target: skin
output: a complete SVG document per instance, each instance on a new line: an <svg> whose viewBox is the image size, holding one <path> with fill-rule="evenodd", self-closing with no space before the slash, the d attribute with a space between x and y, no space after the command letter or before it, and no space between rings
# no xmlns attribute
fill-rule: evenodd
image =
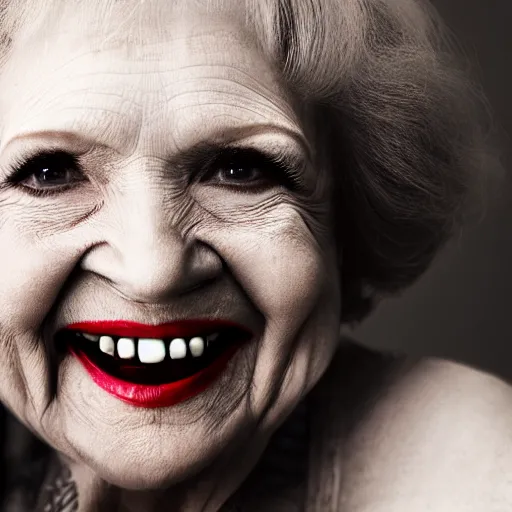
<svg viewBox="0 0 512 512"><path fill-rule="evenodd" d="M335 243L325 226L329 207L325 190L318 189L323 171L303 116L279 81L279 76L235 14L211 14L191 5L178 13L170 7L154 15L147 13L119 33L116 15L100 19L91 11L65 10L61 17L49 15L13 52L1 77L0 210L0 246L10 248L1 255L0 338L0 398L25 424L63 455L77 483L81 510L100 510L100 502L109 510L217 510L251 470L271 434L324 373L338 345L340 298ZM252 343L241 349L219 380L205 392L177 406L150 410L124 404L95 385L77 360L69 356L58 362L57 395L50 393L51 367L56 361L52 335L63 326L77 321L119 319L155 324L183 318L217 316L241 322L255 333ZM240 184L229 185L218 178L187 184L190 170L176 163L189 147L220 141L287 154L304 164L300 174L307 192L296 194L269 177L263 190L251 190ZM32 197L23 186L5 185L12 167L28 153L54 148L79 154L85 180L48 197ZM145 42L135 46L130 42L135 33ZM105 31L117 37L104 38Z"/></svg>
<svg viewBox="0 0 512 512"><path fill-rule="evenodd" d="M342 349L338 354L312 395L313 441L309 488L311 492L307 510L316 512L348 510L352 512L406 512L413 510L420 512L500 512L512 508L512 395L509 383L478 370L452 362L431 358L395 357L377 355L354 357L354 351ZM335 394L332 389L344 390Z"/></svg>
<svg viewBox="0 0 512 512"><path fill-rule="evenodd" d="M366 367L342 351L337 356L340 304L338 271L339 257L328 225L327 174L306 117L283 86L273 64L264 58L233 4L228 14L206 12L188 1L182 9L143 10L119 30L120 11L104 16L93 3L90 11L64 10L60 17L50 12L14 50L0 77L0 247L5 248L0 255L0 398L30 429L59 451L66 465L59 476L66 486L46 489L53 498L77 491L80 511L218 510L251 471L272 433L319 379L313 416L328 426L337 443L322 445L326 433L317 431L311 453L321 461L309 474L329 496L333 512L343 507L352 512L424 511L498 511L511 509L511 387L495 378L451 363L403 360ZM68 323L98 319L123 319L152 324L211 314L245 323L255 334L253 342L241 350L215 386L177 407L147 410L126 405L97 387L74 358L56 359L52 334ZM268 177L264 189L250 189L240 183L230 186L221 180L187 183L190 171L180 158L191 146L223 142L287 154L301 165L305 193L297 194ZM46 197L33 197L24 188L5 185L13 166L28 153L54 148L79 154L85 180L66 191ZM57 362L57 395L51 394L52 367ZM276 510L275 503L253 504L255 510ZM326 511L321 495L312 510Z"/></svg>

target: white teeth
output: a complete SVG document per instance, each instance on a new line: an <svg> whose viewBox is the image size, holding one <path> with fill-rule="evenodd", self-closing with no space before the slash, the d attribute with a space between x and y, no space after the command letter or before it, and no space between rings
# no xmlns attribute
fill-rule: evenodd
<svg viewBox="0 0 512 512"><path fill-rule="evenodd" d="M166 356L166 343L161 339L140 338L138 342L138 351L136 348L136 340L133 338L120 338L117 342L117 354L120 359L134 359L137 353L141 363L158 363L164 361ZM84 338L92 342L99 342L99 347L102 352L111 356L114 356L116 352L116 342L113 337L105 335L98 335L86 333L78 333ZM220 333L213 333L205 337L195 336L188 341L189 352L193 357L199 357L204 354L207 344L217 339ZM169 355L171 359L183 359L187 357L187 341L183 338L175 338L170 342L169 349Z"/></svg>
<svg viewBox="0 0 512 512"><path fill-rule="evenodd" d="M190 340L189 345L190 351L193 357L198 357L202 355L204 351L204 343L203 338L199 337L195 337Z"/></svg>
<svg viewBox="0 0 512 512"><path fill-rule="evenodd" d="M169 352L171 359L181 359L186 357L186 343L184 339L180 338L172 339L170 346Z"/></svg>
<svg viewBox="0 0 512 512"><path fill-rule="evenodd" d="M95 335L86 333L82 333L82 336L86 339L90 341L97 342L100 338L100 336L99 335Z"/></svg>
<svg viewBox="0 0 512 512"><path fill-rule="evenodd" d="M118 354L121 359L131 359L135 357L135 347L134 340L130 338L120 338L117 343L117 350Z"/></svg>
<svg viewBox="0 0 512 512"><path fill-rule="evenodd" d="M115 347L114 341L111 337L107 336L101 336L99 339L99 347L101 351L112 356L114 355Z"/></svg>
<svg viewBox="0 0 512 512"><path fill-rule="evenodd" d="M140 338L138 344L138 352L139 360L143 363L159 363L165 359L166 351L165 345L162 339L150 339Z"/></svg>

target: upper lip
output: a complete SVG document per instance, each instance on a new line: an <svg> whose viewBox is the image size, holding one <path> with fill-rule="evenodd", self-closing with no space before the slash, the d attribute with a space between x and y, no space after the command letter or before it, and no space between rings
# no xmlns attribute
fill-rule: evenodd
<svg viewBox="0 0 512 512"><path fill-rule="evenodd" d="M219 319L188 319L155 325L143 324L135 322L122 320L105 320L85 321L71 324L66 326L65 329L84 332L91 334L121 336L140 338L155 338L159 339L197 336L210 334L223 329L237 329L243 331L249 335L253 334L246 327L229 320Z"/></svg>

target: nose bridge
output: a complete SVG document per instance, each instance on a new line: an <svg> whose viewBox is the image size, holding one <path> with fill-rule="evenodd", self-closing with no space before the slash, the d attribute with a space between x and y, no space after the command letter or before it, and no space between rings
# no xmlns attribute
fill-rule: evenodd
<svg viewBox="0 0 512 512"><path fill-rule="evenodd" d="M120 230L111 242L118 254L121 273L117 280L133 295L142 300L157 299L171 291L186 287L191 277L187 272L187 262L190 258L190 247L180 232L177 211L182 206L165 200L163 190L155 186L148 186L134 191L130 195L125 195L125 199L120 206L119 219Z"/></svg>
<svg viewBox="0 0 512 512"><path fill-rule="evenodd" d="M156 256L158 250L164 249L162 244L172 240L174 245L183 241L180 231L180 220L183 216L178 214L178 210L184 210L183 201L178 197L174 199L166 198L166 194L162 187L145 183L133 188L130 192L123 191L114 208L114 213L118 218L116 223L120 228L116 242L117 246L134 245L132 250L147 251ZM151 256L147 253L146 257Z"/></svg>
<svg viewBox="0 0 512 512"><path fill-rule="evenodd" d="M139 181L137 186L131 185L128 190L120 189L113 193L104 211L101 233L101 243L84 258L83 268L106 278L126 298L140 302L156 303L196 287L204 281L210 281L222 269L222 264L214 252L189 236L185 237L184 230L187 218L189 218L191 206L182 194L175 194L154 183L143 183Z"/></svg>

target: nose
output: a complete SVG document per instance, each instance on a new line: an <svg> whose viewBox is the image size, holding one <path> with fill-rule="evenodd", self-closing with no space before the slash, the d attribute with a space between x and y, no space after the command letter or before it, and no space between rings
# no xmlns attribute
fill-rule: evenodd
<svg viewBox="0 0 512 512"><path fill-rule="evenodd" d="M176 216L168 202L153 188L153 194L139 192L130 197L126 197L102 217L101 239L85 254L81 264L82 269L96 274L104 278L124 297L134 301L146 303L161 303L171 298L205 285L218 277L222 272L222 261L216 252L209 246L194 238L185 239L173 220Z"/></svg>

